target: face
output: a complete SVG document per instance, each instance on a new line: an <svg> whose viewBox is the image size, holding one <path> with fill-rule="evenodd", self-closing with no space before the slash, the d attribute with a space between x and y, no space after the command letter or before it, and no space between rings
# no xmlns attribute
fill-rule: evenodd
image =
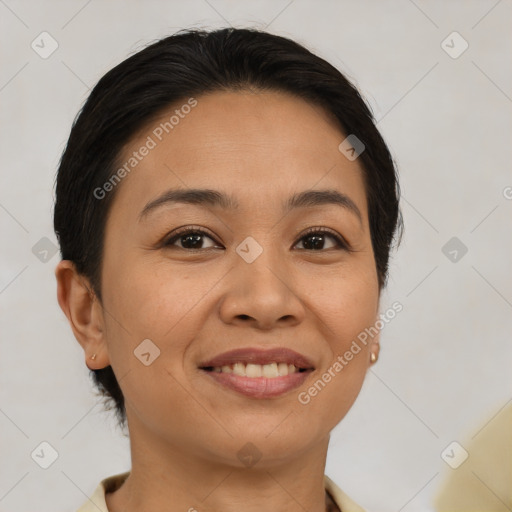
<svg viewBox="0 0 512 512"><path fill-rule="evenodd" d="M262 455L261 464L271 464L294 457L325 441L356 399L368 367L371 344L352 344L364 329L374 325L378 314L379 289L370 236L362 169L357 160L349 161L337 148L346 137L324 111L288 94L273 92L219 92L197 97L194 108L175 107L130 142L120 159L124 164L136 151L138 162L119 184L106 226L102 279L105 358L112 366L124 394L131 436L147 439L164 449L185 451L213 461L242 465L239 452L250 441ZM167 192L206 188L231 199L231 203L207 200L200 194L178 201L162 200ZM162 127L177 108L180 114L166 131ZM291 199L305 193L307 199L288 207ZM223 356L238 349L246 352ZM330 194L310 194L330 190ZM269 377L253 377L261 372Z"/></svg>

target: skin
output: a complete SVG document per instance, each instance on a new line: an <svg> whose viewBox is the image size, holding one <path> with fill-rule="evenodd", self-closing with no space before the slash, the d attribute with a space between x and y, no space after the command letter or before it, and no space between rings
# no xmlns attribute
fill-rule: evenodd
<svg viewBox="0 0 512 512"><path fill-rule="evenodd" d="M370 362L370 352L378 353L379 336L374 337L306 406L297 400L298 393L307 390L350 346L360 333L378 319L379 289L370 235L362 170L357 160L349 161L337 148L345 136L324 110L282 92L216 92L198 97L198 104L120 183L107 221L102 276L103 305L89 292L90 286L69 261L61 261L56 268L59 303L84 351L87 366L96 369L112 366L125 397L132 455L132 471L122 488L105 496L110 512L211 510L236 511L325 511L324 471L330 432L344 418L359 393ZM228 350L245 347L275 348L285 346L311 359L316 369L300 388L270 399L249 398L221 386L198 368L199 363ZM241 205L237 212L214 206L169 204L149 214L142 222L137 218L145 205L170 188L209 188L233 194ZM349 210L333 204L282 212L281 203L295 192L331 188L348 195L361 211L362 220ZM347 240L354 252L336 248L336 241L325 235L323 248L306 250L304 232L309 227L330 228ZM200 227L210 233L194 253L182 238L165 248L162 243L170 233L183 226ZM247 236L253 237L264 250L250 265L234 251ZM160 348L160 356L147 367L132 352L146 338ZM255 445L262 458L249 468L236 455L249 441ZM158 122L142 131L125 149L124 158L142 146Z"/></svg>

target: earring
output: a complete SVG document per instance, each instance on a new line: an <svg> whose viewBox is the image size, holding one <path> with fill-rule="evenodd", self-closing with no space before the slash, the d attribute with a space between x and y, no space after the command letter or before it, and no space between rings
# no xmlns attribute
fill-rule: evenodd
<svg viewBox="0 0 512 512"><path fill-rule="evenodd" d="M97 355L95 352L90 358L90 359L94 361L96 359Z"/></svg>
<svg viewBox="0 0 512 512"><path fill-rule="evenodd" d="M378 358L377 354L373 352L371 352L370 356L370 360L372 364L376 362Z"/></svg>

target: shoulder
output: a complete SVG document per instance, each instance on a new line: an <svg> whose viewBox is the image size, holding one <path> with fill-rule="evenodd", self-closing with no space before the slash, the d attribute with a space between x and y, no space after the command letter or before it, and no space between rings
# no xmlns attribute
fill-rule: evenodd
<svg viewBox="0 0 512 512"><path fill-rule="evenodd" d="M111 476L104 479L99 483L94 492L78 510L77 512L108 512L105 497L105 493L112 492L118 489L126 479L130 473L129 471L123 473Z"/></svg>
<svg viewBox="0 0 512 512"><path fill-rule="evenodd" d="M365 512L365 510L356 503L348 496L326 475L324 475L324 482L325 488L329 494L330 494L337 505L342 512Z"/></svg>

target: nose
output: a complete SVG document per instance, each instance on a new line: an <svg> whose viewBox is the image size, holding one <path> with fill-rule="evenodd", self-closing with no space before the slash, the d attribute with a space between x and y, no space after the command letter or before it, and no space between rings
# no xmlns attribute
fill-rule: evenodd
<svg viewBox="0 0 512 512"><path fill-rule="evenodd" d="M304 306L298 295L297 284L292 268L287 268L286 263L282 256L271 254L271 250L264 250L255 260L249 263L237 254L234 259L234 268L229 272L224 281L225 291L220 308L220 316L225 323L243 325L252 324L253 327L263 330L269 330L282 326L293 326L299 324L304 319L305 313Z"/></svg>

